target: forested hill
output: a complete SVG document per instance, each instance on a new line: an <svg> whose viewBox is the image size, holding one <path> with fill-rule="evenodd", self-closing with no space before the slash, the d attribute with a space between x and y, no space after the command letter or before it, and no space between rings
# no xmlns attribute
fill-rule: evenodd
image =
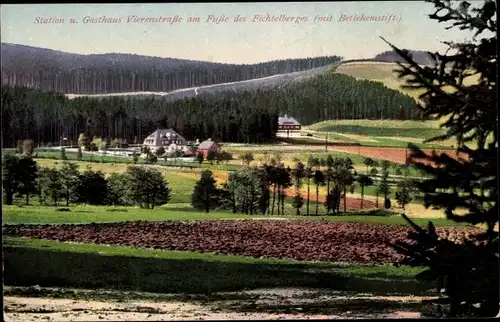
<svg viewBox="0 0 500 322"><path fill-rule="evenodd" d="M173 128L190 140L211 138L221 141L255 143L273 140L276 130L278 116L286 113L293 116L304 125L325 120L338 119L421 119L413 99L378 82L360 80L341 74L325 73L301 82L293 82L283 86L249 91L243 90L212 93L208 92L189 98L172 101L160 96L143 98L127 97L92 98L84 97L69 99L60 94L24 88L2 87L1 107L3 144L7 147L15 145L16 141L28 138L34 139L38 143L57 142L63 136L75 141L79 134L87 130L93 134L102 137L126 139L129 143L140 142L157 128Z"/></svg>
<svg viewBox="0 0 500 322"><path fill-rule="evenodd" d="M144 91L161 92L166 92L185 88L247 80L275 75L308 70L342 61L342 57L336 56L278 60L249 65L245 64L228 64L180 59L155 57L117 53L84 55L69 53L47 49L7 43L1 43L2 85L19 86L62 93L83 94L102 94Z"/></svg>

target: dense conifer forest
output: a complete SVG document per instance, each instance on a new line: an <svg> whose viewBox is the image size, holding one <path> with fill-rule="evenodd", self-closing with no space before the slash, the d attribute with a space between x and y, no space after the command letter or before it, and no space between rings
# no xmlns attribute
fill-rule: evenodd
<svg viewBox="0 0 500 322"><path fill-rule="evenodd" d="M30 138L39 143L58 142L63 136L75 142L80 132L88 131L101 137L126 139L128 143L142 142L144 138L157 128L173 128L190 140L210 138L222 141L253 143L260 143L272 140L277 129L277 117L282 114L292 115L304 125L320 121L334 119L421 119L421 115L414 107L415 103L413 99L397 91L389 89L380 83L371 81L359 81L352 77L340 74L326 73L305 81L271 88L248 91L232 91L202 94L188 99L169 101L162 97L139 98L135 97L77 98L71 100L60 94L18 87L2 86L2 129L4 147L15 146L17 140Z"/></svg>
<svg viewBox="0 0 500 322"><path fill-rule="evenodd" d="M277 60L254 64L231 64L145 56L119 53L83 55L68 53L42 48L3 43L1 47L2 61L2 85L19 86L63 93L82 94L101 94L121 92L150 91L170 91L178 89L254 79L280 74L307 70L332 64L341 61L343 57L335 56L328 56L308 58Z"/></svg>

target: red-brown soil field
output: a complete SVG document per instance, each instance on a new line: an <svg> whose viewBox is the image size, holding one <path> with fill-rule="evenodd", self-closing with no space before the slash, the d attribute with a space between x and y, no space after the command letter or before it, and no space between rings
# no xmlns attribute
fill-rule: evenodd
<svg viewBox="0 0 500 322"><path fill-rule="evenodd" d="M361 210L361 199L359 198L347 197L347 210ZM363 199L363 209L376 209L376 203L371 200ZM320 203L324 203L326 199L326 192L320 192L318 195L318 200ZM316 201L316 191L311 191L310 194L310 198L311 204ZM294 197L296 192L292 189L287 189L285 194L290 197ZM344 199L342 198L340 202L340 209L344 209ZM307 196L305 192L302 192L302 197L305 199ZM320 205L320 209L324 211L324 206ZM313 213L316 206L312 204ZM304 212L304 206L301 211ZM381 204L383 205L383 201ZM311 189L312 190L316 189Z"/></svg>
<svg viewBox="0 0 500 322"><path fill-rule="evenodd" d="M391 243L405 240L410 228L403 226L394 226L374 224L319 221L236 220L218 221L176 221L156 222L134 221L135 222L71 225L20 225L4 226L4 235L30 237L67 242L77 242L129 246L141 248L204 252L271 258L284 258L288 259L359 263L394 263L403 258L390 247ZM470 234L479 232L479 229L460 227L437 228L438 233L442 233L450 239L460 242L467 238Z"/></svg>
<svg viewBox="0 0 500 322"><path fill-rule="evenodd" d="M352 153L376 159L385 160L401 164L405 164L407 155L409 157L411 153L410 149L404 148L378 147L358 146L344 146L340 147L329 147L330 150L343 152ZM453 158L457 159L458 158L455 150L422 149L427 154L431 154L434 150L438 155L444 153L448 155ZM466 159L466 155L462 154L459 156ZM418 160L424 163L428 163L422 160Z"/></svg>

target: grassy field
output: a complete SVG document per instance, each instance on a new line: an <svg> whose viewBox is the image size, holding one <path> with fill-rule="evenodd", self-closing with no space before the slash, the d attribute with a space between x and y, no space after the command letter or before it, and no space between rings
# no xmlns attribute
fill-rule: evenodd
<svg viewBox="0 0 500 322"><path fill-rule="evenodd" d="M373 129L388 130L400 129L402 131L409 129L427 129L434 130L439 129L439 123L436 121L425 121L403 120L405 121L397 120L330 120L316 123L306 127L307 129L314 130L319 130L323 128L339 126L354 127L360 127Z"/></svg>
<svg viewBox="0 0 500 322"><path fill-rule="evenodd" d="M416 99L425 92L425 89L421 90L410 90L401 88L401 86L405 81L398 78L398 73L394 71L399 68L396 63L376 62L356 62L354 63L342 64L335 69L335 73L345 74L356 78L377 81L383 83L386 87L400 91ZM476 84L478 80L478 74L465 79L464 81L465 85ZM452 88L444 89L452 93Z"/></svg>
<svg viewBox="0 0 500 322"><path fill-rule="evenodd" d="M410 294L424 294L431 286L417 282L414 277L422 269L384 265L352 265L318 262L302 262L286 260L259 259L246 257L173 251L165 251L114 246L68 243L22 238L6 237L4 241L3 249L4 263L4 285L26 286L90 288L95 289L112 289L148 292L198 294L209 293L220 291L236 291L244 289L279 287L317 287L358 292L367 292L385 295L389 293Z"/></svg>
<svg viewBox="0 0 500 322"><path fill-rule="evenodd" d="M134 207L90 206L75 205L68 207L69 211L59 211L60 207L42 206L3 206L2 224L48 224L106 222L141 221L150 221L183 220L230 220L271 218L267 215L254 215L234 214L230 212L217 212L203 213L194 209L188 204L168 204L151 210ZM309 216L293 216L294 211L290 205L285 206L285 216L279 217L294 220L322 220L342 222L361 222L391 225L407 225L406 221L398 214L380 210L354 212L336 216L313 215ZM462 226L463 224L448 220L444 218L434 218L433 223L437 226ZM415 222L420 225L426 225L429 220L416 218ZM315 203L311 201L311 213L314 212Z"/></svg>
<svg viewBox="0 0 500 322"><path fill-rule="evenodd" d="M315 137L325 138L347 142L359 143L364 146L399 147L406 148L410 142L421 148L449 148L453 146L454 142L450 140L439 142L424 143L424 140L444 134L446 130L439 128L439 121L385 120L331 120L316 123L303 128L305 132L313 133Z"/></svg>
<svg viewBox="0 0 500 322"><path fill-rule="evenodd" d="M349 134L337 132L324 132L308 130L303 130L304 133L312 134L315 138L324 140L328 139L332 144L336 142L351 143L355 143L362 146L377 147L407 148L410 143L421 149L452 149L455 143L451 140L447 140L443 142L431 143L421 143L426 139L400 136L393 136L389 137L383 136L370 136L355 134Z"/></svg>
<svg viewBox="0 0 500 322"><path fill-rule="evenodd" d="M438 129L433 129L418 127L395 128L358 125L350 125L332 124L332 125L318 128L318 131L325 132L336 132L377 137L405 137L426 139L438 136L444 134L445 131Z"/></svg>

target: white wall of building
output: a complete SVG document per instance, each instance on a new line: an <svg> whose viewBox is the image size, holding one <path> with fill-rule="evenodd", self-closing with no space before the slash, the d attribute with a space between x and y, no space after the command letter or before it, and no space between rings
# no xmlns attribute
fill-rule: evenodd
<svg viewBox="0 0 500 322"><path fill-rule="evenodd" d="M279 137L285 137L283 138L292 137L299 137L300 135L300 131L288 131L288 134L287 131L277 131L276 136Z"/></svg>

